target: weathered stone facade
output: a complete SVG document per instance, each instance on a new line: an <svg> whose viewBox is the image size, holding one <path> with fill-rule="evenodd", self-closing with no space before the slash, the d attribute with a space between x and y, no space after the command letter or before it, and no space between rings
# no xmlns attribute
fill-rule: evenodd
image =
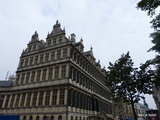
<svg viewBox="0 0 160 120"><path fill-rule="evenodd" d="M102 111L106 115L101 115L112 119L112 104L111 100L110 91L104 84L105 80L105 69L101 69L100 61L96 62L91 47L90 51L84 52L83 40L81 38L80 42L76 42L76 37L73 33L69 39L65 35L65 30L62 30L59 22L57 21L53 28L52 32L47 35L46 42L42 40L39 40L37 31L32 37L31 40L28 44L27 48L22 52L20 59L19 65L17 69L15 81L13 86L8 87L0 87L0 114L3 115L20 115L20 120L42 120L46 119L55 120L86 120L93 117L101 114Z"/></svg>

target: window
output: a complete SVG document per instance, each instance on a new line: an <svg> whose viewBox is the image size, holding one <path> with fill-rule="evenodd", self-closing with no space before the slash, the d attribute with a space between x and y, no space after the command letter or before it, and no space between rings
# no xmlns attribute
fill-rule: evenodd
<svg viewBox="0 0 160 120"><path fill-rule="evenodd" d="M25 73L23 73L21 77L20 85L21 84L22 85L25 77Z"/></svg>
<svg viewBox="0 0 160 120"><path fill-rule="evenodd" d="M45 62L48 62L49 60L49 53L46 53L45 56Z"/></svg>
<svg viewBox="0 0 160 120"><path fill-rule="evenodd" d="M31 83L35 82L34 81L35 75L35 71L33 71L31 75Z"/></svg>
<svg viewBox="0 0 160 120"><path fill-rule="evenodd" d="M61 89L60 92L60 105L63 105L64 103L64 101L65 89Z"/></svg>
<svg viewBox="0 0 160 120"><path fill-rule="evenodd" d="M58 50L57 53L57 59L60 59L61 57L61 50Z"/></svg>
<svg viewBox="0 0 160 120"><path fill-rule="evenodd" d="M29 65L32 65L33 61L33 57L31 57L30 60Z"/></svg>
<svg viewBox="0 0 160 120"><path fill-rule="evenodd" d="M28 46L28 51L31 51L32 46Z"/></svg>
<svg viewBox="0 0 160 120"><path fill-rule="evenodd" d="M23 120L26 120L26 116L25 117L24 115Z"/></svg>
<svg viewBox="0 0 160 120"><path fill-rule="evenodd" d="M51 44L51 40L48 40L48 46L52 45Z"/></svg>
<svg viewBox="0 0 160 120"><path fill-rule="evenodd" d="M6 101L5 104L5 108L9 107L8 106L10 95L7 95Z"/></svg>
<svg viewBox="0 0 160 120"><path fill-rule="evenodd" d="M40 57L40 63L44 62L43 61L43 56L45 55L41 54Z"/></svg>
<svg viewBox="0 0 160 120"><path fill-rule="evenodd" d="M59 66L55 67L55 79L58 79L59 77Z"/></svg>
<svg viewBox="0 0 160 120"><path fill-rule="evenodd" d="M10 106L12 109L14 102L15 98L15 94L13 94L11 99Z"/></svg>
<svg viewBox="0 0 160 120"><path fill-rule="evenodd" d="M52 80L53 68L49 68L49 72L48 79L51 80Z"/></svg>
<svg viewBox="0 0 160 120"><path fill-rule="evenodd" d="M39 80L40 82L41 70L38 70L37 75L36 81L38 82Z"/></svg>
<svg viewBox="0 0 160 120"><path fill-rule="evenodd" d="M39 120L40 117L38 116L37 115L36 120Z"/></svg>
<svg viewBox="0 0 160 120"><path fill-rule="evenodd" d="M62 75L61 77L64 78L66 77L66 65L63 65L62 68L62 73L61 71Z"/></svg>
<svg viewBox="0 0 160 120"><path fill-rule="evenodd" d="M30 72L28 72L26 76L26 83L29 83L30 76Z"/></svg>
<svg viewBox="0 0 160 120"><path fill-rule="evenodd" d="M34 44L33 49L34 51L36 48L36 44Z"/></svg>
<svg viewBox="0 0 160 120"><path fill-rule="evenodd" d="M44 92L42 91L41 90L39 97L39 106L42 106L43 104L43 96Z"/></svg>
<svg viewBox="0 0 160 120"><path fill-rule="evenodd" d="M15 85L18 85L20 77L20 74L17 74L16 78Z"/></svg>
<svg viewBox="0 0 160 120"><path fill-rule="evenodd" d="M37 92L35 92L34 94L33 92L33 97L32 106L36 106L37 101L36 103L37 99Z"/></svg>
<svg viewBox="0 0 160 120"><path fill-rule="evenodd" d="M52 51L51 54L51 60L52 62L55 58L55 51Z"/></svg>
<svg viewBox="0 0 160 120"><path fill-rule="evenodd" d="M45 105L49 105L50 97L50 91L46 91L45 101Z"/></svg>
<svg viewBox="0 0 160 120"><path fill-rule="evenodd" d="M31 94L32 93L28 93L27 98L26 106L30 106Z"/></svg>
<svg viewBox="0 0 160 120"><path fill-rule="evenodd" d="M66 58L67 56L67 49L63 49L63 58Z"/></svg>
<svg viewBox="0 0 160 120"><path fill-rule="evenodd" d="M25 61L25 66L28 66L28 58L26 58Z"/></svg>
<svg viewBox="0 0 160 120"><path fill-rule="evenodd" d="M45 81L46 79L46 75L47 69L44 69L43 72L42 77L42 81Z"/></svg>
<svg viewBox="0 0 160 120"><path fill-rule="evenodd" d="M57 103L57 90L53 90L52 103L52 105L56 105Z"/></svg>
<svg viewBox="0 0 160 120"><path fill-rule="evenodd" d="M22 94L21 103L21 107L24 107L24 104L26 93L24 93Z"/></svg>
<svg viewBox="0 0 160 120"><path fill-rule="evenodd" d="M19 107L18 104L19 106L20 94L17 94L16 103L15 102L15 107Z"/></svg>
<svg viewBox="0 0 160 120"><path fill-rule="evenodd" d="M56 37L53 41L53 45L56 45Z"/></svg>
<svg viewBox="0 0 160 120"><path fill-rule="evenodd" d="M54 116L51 116L50 120L54 120Z"/></svg>
<svg viewBox="0 0 160 120"><path fill-rule="evenodd" d="M0 95L0 108L2 108L3 103L5 95Z"/></svg>
<svg viewBox="0 0 160 120"><path fill-rule="evenodd" d="M33 118L34 117L30 116L29 120L33 120Z"/></svg>
<svg viewBox="0 0 160 120"><path fill-rule="evenodd" d="M20 67L23 67L24 59L21 59L20 63Z"/></svg>
<svg viewBox="0 0 160 120"><path fill-rule="evenodd" d="M58 120L62 120L62 116L60 116L59 115Z"/></svg>
<svg viewBox="0 0 160 120"><path fill-rule="evenodd" d="M61 44L62 42L62 37L59 37L58 43Z"/></svg>
<svg viewBox="0 0 160 120"><path fill-rule="evenodd" d="M36 65L38 62L38 57L40 56L35 56L35 61L34 61Z"/></svg>

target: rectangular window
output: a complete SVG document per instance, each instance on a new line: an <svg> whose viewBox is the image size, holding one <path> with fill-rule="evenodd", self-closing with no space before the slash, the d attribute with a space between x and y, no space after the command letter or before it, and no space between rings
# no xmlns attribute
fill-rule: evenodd
<svg viewBox="0 0 160 120"><path fill-rule="evenodd" d="M31 66L33 63L33 57L31 57L30 60L29 65Z"/></svg>
<svg viewBox="0 0 160 120"><path fill-rule="evenodd" d="M56 45L56 37L53 41L53 45Z"/></svg>
<svg viewBox="0 0 160 120"><path fill-rule="evenodd" d="M21 107L24 107L24 100L25 102L26 93L24 93L22 94L21 103Z"/></svg>
<svg viewBox="0 0 160 120"><path fill-rule="evenodd" d="M23 67L24 61L24 59L21 59L20 63L20 67Z"/></svg>
<svg viewBox="0 0 160 120"><path fill-rule="evenodd" d="M45 62L48 62L49 60L49 53L46 53L45 56Z"/></svg>
<svg viewBox="0 0 160 120"><path fill-rule="evenodd" d="M17 74L16 78L15 85L18 85L20 77L20 74Z"/></svg>
<svg viewBox="0 0 160 120"><path fill-rule="evenodd" d="M18 104L19 106L20 94L17 94L16 103L15 102L15 107L19 107Z"/></svg>
<svg viewBox="0 0 160 120"><path fill-rule="evenodd" d="M30 72L28 72L26 76L26 83L29 83L30 76Z"/></svg>
<svg viewBox="0 0 160 120"><path fill-rule="evenodd" d="M52 51L51 54L51 60L52 62L55 58L55 51Z"/></svg>
<svg viewBox="0 0 160 120"><path fill-rule="evenodd" d="M48 79L51 80L52 80L53 68L49 68L49 72Z"/></svg>
<svg viewBox="0 0 160 120"><path fill-rule="evenodd" d="M2 108L3 103L5 95L0 95L0 108Z"/></svg>
<svg viewBox="0 0 160 120"><path fill-rule="evenodd" d="M52 103L52 105L56 105L57 101L57 90L53 90Z"/></svg>
<svg viewBox="0 0 160 120"><path fill-rule="evenodd" d="M63 58L66 58L67 56L67 49L63 49Z"/></svg>
<svg viewBox="0 0 160 120"><path fill-rule="evenodd" d="M61 57L61 50L58 50L57 53L57 59L60 59Z"/></svg>
<svg viewBox="0 0 160 120"><path fill-rule="evenodd" d="M36 44L34 44L33 49L34 51L36 48Z"/></svg>
<svg viewBox="0 0 160 120"><path fill-rule="evenodd" d="M64 103L64 101L65 89L61 89L60 92L60 105L63 105Z"/></svg>
<svg viewBox="0 0 160 120"><path fill-rule="evenodd" d="M49 105L50 97L50 91L46 91L45 101L45 105Z"/></svg>
<svg viewBox="0 0 160 120"><path fill-rule="evenodd" d="M35 56L35 60L34 63L37 64L38 64L38 57L40 56Z"/></svg>
<svg viewBox="0 0 160 120"><path fill-rule="evenodd" d="M60 45L62 42L62 37L59 37L58 42Z"/></svg>
<svg viewBox="0 0 160 120"><path fill-rule="evenodd" d="M40 82L41 70L38 70L37 75L36 81L38 82L39 80Z"/></svg>
<svg viewBox="0 0 160 120"><path fill-rule="evenodd" d="M21 77L20 85L22 85L24 81L25 75L25 73L23 73Z"/></svg>
<svg viewBox="0 0 160 120"><path fill-rule="evenodd" d="M35 92L34 94L33 92L33 97L32 106L36 106L37 96L37 92Z"/></svg>
<svg viewBox="0 0 160 120"><path fill-rule="evenodd" d="M40 56L40 63L44 62L43 61L43 59L44 55L42 53Z"/></svg>
<svg viewBox="0 0 160 120"><path fill-rule="evenodd" d="M46 75L47 69L44 69L43 72L42 77L42 81L45 81L46 79Z"/></svg>
<svg viewBox="0 0 160 120"><path fill-rule="evenodd" d="M14 102L15 98L15 94L13 94L11 99L10 106L12 109Z"/></svg>
<svg viewBox="0 0 160 120"><path fill-rule="evenodd" d="M27 97L26 106L30 106L31 98L31 93L28 93Z"/></svg>
<svg viewBox="0 0 160 120"><path fill-rule="evenodd" d="M34 81L35 75L35 71L33 71L31 75L31 83L35 82Z"/></svg>
<svg viewBox="0 0 160 120"><path fill-rule="evenodd" d="M42 91L41 90L39 97L39 106L42 106L43 104L43 96L44 92Z"/></svg>
<svg viewBox="0 0 160 120"><path fill-rule="evenodd" d="M61 71L62 75L62 78L65 78L66 76L66 65L63 65L62 68L62 73Z"/></svg>
<svg viewBox="0 0 160 120"><path fill-rule="evenodd" d="M8 106L10 95L7 95L6 101L5 104L5 108L9 107Z"/></svg>
<svg viewBox="0 0 160 120"><path fill-rule="evenodd" d="M59 66L55 67L55 79L58 79L59 77Z"/></svg>
<svg viewBox="0 0 160 120"><path fill-rule="evenodd" d="M46 41L48 42L48 46L52 45L51 44L51 40Z"/></svg>
<svg viewBox="0 0 160 120"><path fill-rule="evenodd" d="M25 66L28 66L28 58L26 58L25 61Z"/></svg>

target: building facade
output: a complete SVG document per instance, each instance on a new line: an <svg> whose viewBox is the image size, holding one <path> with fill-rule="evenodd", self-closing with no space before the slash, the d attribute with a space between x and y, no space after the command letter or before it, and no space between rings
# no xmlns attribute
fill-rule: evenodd
<svg viewBox="0 0 160 120"><path fill-rule="evenodd" d="M112 119L112 103L110 94L110 90L105 86L105 68L102 69L99 60L97 63L96 61L91 47L90 51L84 52L83 40L82 39L78 42L76 42L76 37L73 33L68 39L65 35L65 30L62 30L59 22L57 21L52 30L47 36L46 41L39 40L37 31L35 32L27 46L27 47L22 53L20 57L20 61L16 72L16 76L15 80L12 85L8 86L0 86L0 115L19 115L21 120L84 120L93 119L97 117L105 119Z"/></svg>

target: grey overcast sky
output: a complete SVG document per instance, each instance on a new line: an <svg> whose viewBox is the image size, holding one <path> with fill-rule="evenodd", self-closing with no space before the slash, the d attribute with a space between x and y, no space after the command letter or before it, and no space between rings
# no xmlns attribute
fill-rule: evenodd
<svg viewBox="0 0 160 120"><path fill-rule="evenodd" d="M37 30L40 39L45 40L49 31L50 33L57 19L61 24L61 28L65 27L66 31L67 38L70 34L75 33L77 42L82 38L84 42L85 51L89 51L92 46L93 48L94 55L97 61L100 60L102 67L107 67L109 62L114 63L119 57L120 59L121 54L129 52L135 64L135 67L137 67L142 63L149 59L154 58L155 54L154 52L147 52L148 49L152 47L151 40L148 34L152 32L152 30L149 23L151 19L147 15L147 13L136 9L136 5L139 0L0 0L0 57L1 55L0 64L0 80L4 80L8 70L12 75L16 70L19 62L19 58L22 52L22 50L26 48L34 32ZM147 96L146 100L149 105L149 107L154 109L156 108L152 96Z"/></svg>

